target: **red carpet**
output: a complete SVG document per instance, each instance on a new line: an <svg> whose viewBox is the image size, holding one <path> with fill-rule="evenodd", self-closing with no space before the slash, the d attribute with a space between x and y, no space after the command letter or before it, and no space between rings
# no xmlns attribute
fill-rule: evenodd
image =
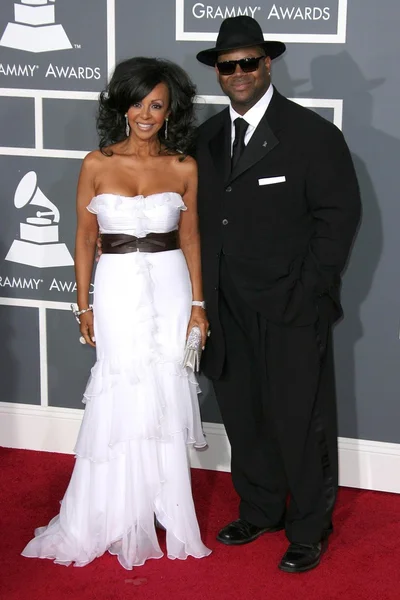
<svg viewBox="0 0 400 600"><path fill-rule="evenodd" d="M150 561L145 566L129 571L124 570L113 556L107 554L84 568L63 567L46 560L22 558L19 553L32 536L34 527L46 524L58 511L58 505L68 482L73 463L72 456L16 450L0 449L1 471L0 502L1 541L0 552L0 600L224 600L228 599L239 600L400 600L400 568L398 563L400 532L400 496L341 488L335 516L335 532L331 537L330 547L318 569L301 575L290 575L278 571L277 564L287 545L283 532L263 536L251 544L237 548L229 548L215 542L215 535L219 528L237 516L237 498L231 484L230 474L193 470L193 487L196 506L204 541L215 552L203 560L171 561L166 558Z"/></svg>

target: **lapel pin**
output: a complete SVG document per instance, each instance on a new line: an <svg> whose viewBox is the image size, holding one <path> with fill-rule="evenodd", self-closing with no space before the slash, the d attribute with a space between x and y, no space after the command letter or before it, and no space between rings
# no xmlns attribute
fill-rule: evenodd
<svg viewBox="0 0 400 600"><path fill-rule="evenodd" d="M267 145L267 141L264 141L262 145L263 145L264 149Z"/></svg>

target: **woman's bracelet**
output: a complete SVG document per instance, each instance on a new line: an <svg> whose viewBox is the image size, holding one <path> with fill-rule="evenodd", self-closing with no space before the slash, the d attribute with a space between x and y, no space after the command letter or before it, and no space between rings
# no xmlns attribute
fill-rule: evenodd
<svg viewBox="0 0 400 600"><path fill-rule="evenodd" d="M192 300L192 306L197 306L202 308L205 309L205 302L203 301L198 301L194 300L193 302Z"/></svg>
<svg viewBox="0 0 400 600"><path fill-rule="evenodd" d="M80 318L79 320L80 315L81 315L89 311L93 311L93 307L91 304L88 308L80 310L77 310L74 304L71 304L71 309L75 317L75 318L79 325L80 323Z"/></svg>

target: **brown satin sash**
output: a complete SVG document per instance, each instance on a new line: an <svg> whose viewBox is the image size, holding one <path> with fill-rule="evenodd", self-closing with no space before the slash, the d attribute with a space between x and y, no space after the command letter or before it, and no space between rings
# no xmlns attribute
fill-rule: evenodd
<svg viewBox="0 0 400 600"><path fill-rule="evenodd" d="M150 233L143 237L138 237L131 235L119 233L117 234L101 234L102 250L102 254L122 254L132 252L158 252L179 249L177 230L165 233Z"/></svg>

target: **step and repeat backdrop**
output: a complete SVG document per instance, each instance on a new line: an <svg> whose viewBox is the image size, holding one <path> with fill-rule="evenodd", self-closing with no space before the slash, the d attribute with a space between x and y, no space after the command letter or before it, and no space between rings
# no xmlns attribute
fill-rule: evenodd
<svg viewBox="0 0 400 600"><path fill-rule="evenodd" d="M80 345L78 329L70 309L76 290L72 257L75 231L75 190L82 157L97 146L95 123L97 98L117 60L137 55L166 57L186 68L198 86L197 108L199 123L227 105L211 69L196 62L195 53L213 45L222 19L244 13L259 20L267 39L286 41L287 53L272 65L273 82L281 93L316 111L342 129L351 149L360 181L364 207L363 221L347 271L343 291L346 319L335 330L340 436L399 443L398 395L400 390L398 228L400 217L397 174L400 155L400 122L397 109L400 88L398 62L399 46L397 27L400 7L397 0L379 4L371 0L262 0L255 3L179 0L2 0L0 10L0 367L2 408L37 408L37 415L56 409L64 415L82 408L82 393L95 358L93 349ZM205 422L220 423L220 417L210 383L202 378L202 413Z"/></svg>

